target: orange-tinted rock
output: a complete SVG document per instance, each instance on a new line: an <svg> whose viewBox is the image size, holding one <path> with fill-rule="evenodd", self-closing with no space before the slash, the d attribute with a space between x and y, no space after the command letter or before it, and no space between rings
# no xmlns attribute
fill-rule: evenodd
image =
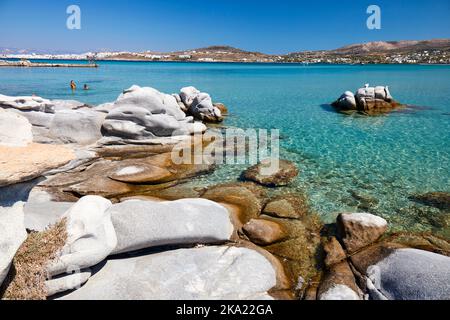
<svg viewBox="0 0 450 320"><path fill-rule="evenodd" d="M272 187L283 186L287 185L295 179L298 174L298 170L296 166L293 162L285 160L279 160L278 163L275 160L267 159L262 161L258 164L247 169L243 174L243 178L247 180L253 181L265 186Z"/></svg>
<svg viewBox="0 0 450 320"><path fill-rule="evenodd" d="M275 222L267 220L261 219L252 219L242 227L244 232L250 240L256 244L263 245L268 245L273 243L278 242L286 238L287 236L285 232L281 226Z"/></svg>
<svg viewBox="0 0 450 320"><path fill-rule="evenodd" d="M352 253L369 245L376 241L384 234L387 229L387 222L383 218L367 213L341 213L337 219L337 225L339 234L348 252Z"/></svg>
<svg viewBox="0 0 450 320"><path fill-rule="evenodd" d="M326 254L325 259L325 264L328 268L329 267L336 264L341 262L346 259L346 255L341 245L337 240L335 237L331 237L327 239L323 245L324 250Z"/></svg>
<svg viewBox="0 0 450 320"><path fill-rule="evenodd" d="M289 194L281 196L275 198L268 203L263 210L264 214L276 217L283 218L297 219L305 216L308 212L308 206L305 197L300 195Z"/></svg>

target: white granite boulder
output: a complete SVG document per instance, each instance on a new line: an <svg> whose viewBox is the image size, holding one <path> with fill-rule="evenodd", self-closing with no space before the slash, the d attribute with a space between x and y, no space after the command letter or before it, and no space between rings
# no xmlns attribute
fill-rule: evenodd
<svg viewBox="0 0 450 320"><path fill-rule="evenodd" d="M112 253L120 253L164 245L183 244L214 243L223 242L229 240L233 232L233 227L227 210L217 203L204 199L183 199L178 201L158 202L139 200L129 200L112 206L108 211L110 215L116 232L118 243Z"/></svg>
<svg viewBox="0 0 450 320"><path fill-rule="evenodd" d="M122 93L114 103L115 108L132 106L146 109L153 114L166 114L173 117L177 120L181 120L185 118L185 114L180 108L175 98L171 95L162 93L155 89L150 87L141 87L134 85Z"/></svg>
<svg viewBox="0 0 450 320"><path fill-rule="evenodd" d="M179 95L182 101L187 108L187 112L195 118L203 121L210 122L221 122L223 119L220 109L214 106L211 98L209 94L201 92L194 87L186 87L182 88Z"/></svg>
<svg viewBox="0 0 450 320"><path fill-rule="evenodd" d="M179 95L181 100L187 108L190 108L195 98L201 92L194 87L190 86L191 87L185 87L180 90L180 94Z"/></svg>
<svg viewBox="0 0 450 320"><path fill-rule="evenodd" d="M276 273L272 265L264 256L253 250L242 248L221 246L178 250L124 259L109 260L103 268L93 276L89 280L84 286L62 298L68 300L200 300L204 299L217 300L272 299L267 292L276 285Z"/></svg>
<svg viewBox="0 0 450 320"><path fill-rule="evenodd" d="M372 299L393 300L450 300L450 257L445 256L430 252L421 250L404 248L406 249L397 249L380 261L373 265L367 268L367 286Z"/></svg>
<svg viewBox="0 0 450 320"><path fill-rule="evenodd" d="M362 300L356 292L346 285L342 284L335 284L337 285L333 286L319 296L319 300L330 300L334 301L339 300Z"/></svg>
<svg viewBox="0 0 450 320"><path fill-rule="evenodd" d="M104 260L110 254L117 244L117 239L115 231L111 221L111 217L108 210L112 204L110 201L98 196L87 196L82 198L67 211L63 216L66 220L68 237L59 257L48 266L48 271L50 275L58 275L74 269L79 270L93 266Z"/></svg>
<svg viewBox="0 0 450 320"><path fill-rule="evenodd" d="M145 108L134 106L125 106L116 108L109 112L103 124L103 131L104 135L113 136L117 136L136 140L175 135L185 135L189 134L189 130L186 124L167 114L153 114Z"/></svg>
<svg viewBox="0 0 450 320"><path fill-rule="evenodd" d="M101 130L105 115L104 113L87 110L64 110L56 112L55 116L50 126L49 135L54 139L66 143L75 143L85 145L93 143L100 139L102 137Z"/></svg>
<svg viewBox="0 0 450 320"><path fill-rule="evenodd" d="M17 251L27 237L27 233L24 226L24 222L23 203L19 202L12 207L8 208L0 207L0 287L9 271L13 259Z"/></svg>
<svg viewBox="0 0 450 320"><path fill-rule="evenodd" d="M6 111L0 109L0 146L19 147L24 147L33 141L32 126L28 120L24 117L14 112Z"/></svg>
<svg viewBox="0 0 450 320"><path fill-rule="evenodd" d="M0 94L0 108L6 108L4 109L10 108L17 109L23 111L37 111L50 113L54 113L54 105L50 100L35 96L21 96L13 97Z"/></svg>

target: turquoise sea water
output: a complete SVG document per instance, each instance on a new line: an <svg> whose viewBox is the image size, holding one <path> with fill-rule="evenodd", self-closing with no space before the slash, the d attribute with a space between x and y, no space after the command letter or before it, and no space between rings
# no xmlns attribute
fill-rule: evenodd
<svg viewBox="0 0 450 320"><path fill-rule="evenodd" d="M296 65L180 63L101 62L99 69L38 69L0 68L0 93L10 95L29 95L33 93L43 97L55 99L76 99L87 103L98 104L115 100L122 90L134 84L153 87L166 93L178 92L181 87L191 85L211 94L214 100L226 103L231 113L224 125L246 128L277 128L284 138L281 142L283 157L296 161L302 173L292 187L280 191L303 190L309 195L312 206L326 221L330 221L341 211L369 211L386 217L396 229L417 230L434 230L449 237L448 214L414 203L408 197L415 193L450 190L450 66L417 66L383 65L350 66L320 65L308 66ZM353 91L367 83L374 85L389 85L395 99L416 107L379 117L347 116L335 113L327 105L347 89ZM210 176L200 179L198 183L214 183L226 180L236 180L243 167L225 166ZM86 82L93 90L72 94L68 86L70 80L75 80L80 88Z"/></svg>

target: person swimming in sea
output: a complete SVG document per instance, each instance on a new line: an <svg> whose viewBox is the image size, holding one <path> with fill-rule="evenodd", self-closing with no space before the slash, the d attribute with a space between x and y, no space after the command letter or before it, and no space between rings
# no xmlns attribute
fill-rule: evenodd
<svg viewBox="0 0 450 320"><path fill-rule="evenodd" d="M72 80L71 79L70 86L72 90L72 91L76 90L76 85L74 81Z"/></svg>
<svg viewBox="0 0 450 320"><path fill-rule="evenodd" d="M83 90L89 90L90 89L88 85L86 84L84 84Z"/></svg>

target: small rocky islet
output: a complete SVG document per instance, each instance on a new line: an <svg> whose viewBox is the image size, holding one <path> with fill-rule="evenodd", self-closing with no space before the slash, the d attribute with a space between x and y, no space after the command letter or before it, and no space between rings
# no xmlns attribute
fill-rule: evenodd
<svg viewBox="0 0 450 320"><path fill-rule="evenodd" d="M38 97L11 97L0 95L0 247L4 248L0 257L0 296L4 299L307 299L334 300L391 299L450 299L450 293L450 242L430 234L389 233L387 221L369 213L341 213L333 224L325 225L310 208L305 195L281 191L300 173L297 165L281 159L279 169L269 175L262 175L262 169L270 165L267 159L245 170L236 182L204 187L193 187L183 183L197 176L213 172L215 164L176 164L170 159L174 146L207 144L202 135L209 127L205 124L221 122L228 109L222 104L213 102L210 96L192 87L182 88L179 94L164 94L152 88L133 86L122 93L116 101L94 107L75 101L49 100ZM414 195L414 201L448 210L448 193ZM342 104L354 101L350 94L340 98ZM379 106L379 102L372 103L366 93L364 105ZM274 189L282 190L276 195L270 193Z"/></svg>

